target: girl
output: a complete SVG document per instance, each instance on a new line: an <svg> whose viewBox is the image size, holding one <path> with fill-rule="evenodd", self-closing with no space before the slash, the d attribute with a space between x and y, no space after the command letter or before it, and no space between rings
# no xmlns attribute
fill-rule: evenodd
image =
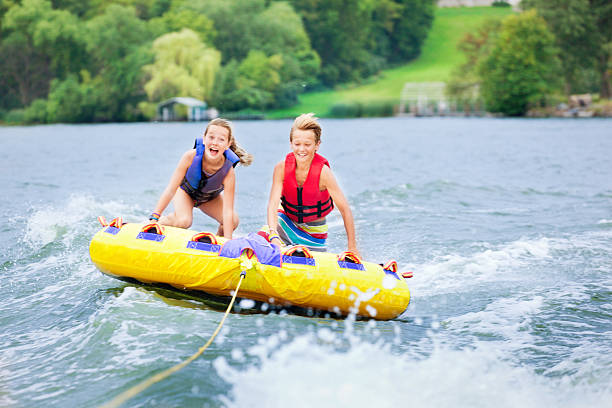
<svg viewBox="0 0 612 408"><path fill-rule="evenodd" d="M291 153L275 166L267 213L270 242L279 246L300 244L314 250L325 251L327 234L326 216L337 206L343 219L348 241L348 250L357 254L354 223L350 207L334 177L327 160L316 153L320 146L321 128L313 114L309 113L296 117L290 132Z"/></svg>
<svg viewBox="0 0 612 408"><path fill-rule="evenodd" d="M219 223L217 234L230 239L239 222L238 216L234 210L235 176L234 167L239 163L248 166L252 161L252 156L240 147L233 136L230 122L224 119L219 118L210 121L202 137L197 137L194 149L187 151L180 160L166 188L159 199L154 211L150 216L150 220L157 221L161 224L183 228L189 228L192 224L194 207L198 207L201 211L213 218ZM171 214L162 217L161 215L172 199L175 211ZM222 196L221 191L226 191Z"/></svg>

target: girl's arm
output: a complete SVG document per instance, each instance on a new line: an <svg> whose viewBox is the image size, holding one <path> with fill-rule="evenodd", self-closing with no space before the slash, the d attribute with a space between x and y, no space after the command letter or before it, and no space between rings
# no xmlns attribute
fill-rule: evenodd
<svg viewBox="0 0 612 408"><path fill-rule="evenodd" d="M232 239L232 235L234 228L233 219L235 188L235 173L233 168L230 168L223 181L224 190L223 197L223 207L222 211L223 227L223 234L226 239Z"/></svg>
<svg viewBox="0 0 612 408"><path fill-rule="evenodd" d="M356 241L354 220L351 209L331 170L328 166L323 166L321 173L320 184L320 188L328 190L335 204L342 216L347 236L348 246L348 250L356 254L361 257L357 249Z"/></svg>
<svg viewBox="0 0 612 408"><path fill-rule="evenodd" d="M284 161L280 161L274 168L272 185L267 210L267 222L270 229L270 233L273 235L277 234L278 220L277 212L280 202L282 191L284 172ZM276 238L270 241L280 247L281 243L280 238Z"/></svg>
<svg viewBox="0 0 612 408"><path fill-rule="evenodd" d="M155 207L154 212L161 215L168 205L174 196L184 177L195 155L195 149L186 152L181 158L175 170L172 175L168 184L159 199Z"/></svg>

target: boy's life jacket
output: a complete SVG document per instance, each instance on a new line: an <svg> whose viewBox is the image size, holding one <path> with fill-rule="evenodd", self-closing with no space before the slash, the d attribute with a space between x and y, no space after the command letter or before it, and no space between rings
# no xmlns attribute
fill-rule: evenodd
<svg viewBox="0 0 612 408"><path fill-rule="evenodd" d="M281 203L284 213L292 220L299 223L310 222L326 216L334 209L333 201L328 190L320 191L319 184L321 172L324 165L330 166L328 160L316 153L312 162L306 179L302 187L298 187L296 179L296 161L293 153L289 153L285 158L285 162L283 186L281 197Z"/></svg>
<svg viewBox="0 0 612 408"><path fill-rule="evenodd" d="M214 174L208 175L203 171L202 164L205 148L202 137L197 137L195 143L194 148L196 149L196 153L190 166L187 171L183 180L180 186L192 199L198 203L203 203L219 195L223 190L223 180L231 168L236 166L240 162L240 158L230 149L224 150L225 161L222 167Z"/></svg>

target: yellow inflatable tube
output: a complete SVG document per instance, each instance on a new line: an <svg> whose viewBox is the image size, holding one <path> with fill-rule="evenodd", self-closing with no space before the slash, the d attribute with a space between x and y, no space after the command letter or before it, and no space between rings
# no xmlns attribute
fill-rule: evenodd
<svg viewBox="0 0 612 408"><path fill-rule="evenodd" d="M115 219L95 234L90 245L90 255L93 262L103 273L120 278L132 278L145 283L165 283L182 290L198 290L214 295L231 296L238 283L241 271L246 270L246 276L241 285L239 297L285 306L295 306L332 312L338 315L352 314L382 320L395 318L407 308L411 297L405 278L398 272L396 262L389 262L386 266L362 261L348 253L340 255L328 253L312 252L300 247L290 247L283 249L283 254L277 257L281 262L280 267L260 262L256 254L248 250L235 258L219 255L227 240L209 233L197 233L192 230L161 226L154 224L122 223L120 219Z"/></svg>

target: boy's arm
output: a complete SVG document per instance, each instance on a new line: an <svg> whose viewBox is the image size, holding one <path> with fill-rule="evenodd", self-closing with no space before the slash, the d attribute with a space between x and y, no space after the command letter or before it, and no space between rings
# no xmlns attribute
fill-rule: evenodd
<svg viewBox="0 0 612 408"><path fill-rule="evenodd" d="M320 187L328 190L335 204L342 216L347 236L348 246L348 250L361 257L357 249L356 241L354 220L350 206L336 180L331 169L327 166L323 166L321 173L321 178Z"/></svg>

